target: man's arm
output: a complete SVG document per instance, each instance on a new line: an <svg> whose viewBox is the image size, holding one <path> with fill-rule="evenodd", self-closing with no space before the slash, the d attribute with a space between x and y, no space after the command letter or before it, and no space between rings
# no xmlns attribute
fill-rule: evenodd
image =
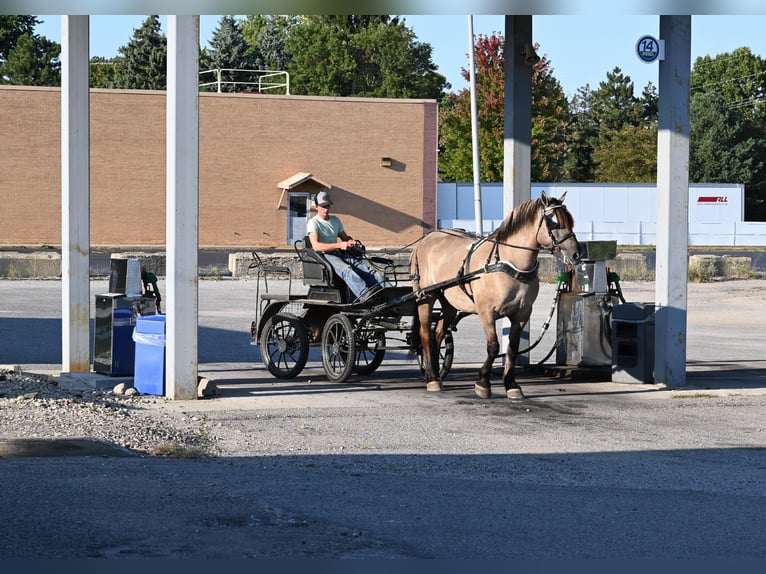
<svg viewBox="0 0 766 574"><path fill-rule="evenodd" d="M339 235L338 240L334 243L323 243L319 241L319 237L317 232L309 232L309 237L313 250L320 252L330 251L338 249L345 251L355 243L355 241L343 231Z"/></svg>

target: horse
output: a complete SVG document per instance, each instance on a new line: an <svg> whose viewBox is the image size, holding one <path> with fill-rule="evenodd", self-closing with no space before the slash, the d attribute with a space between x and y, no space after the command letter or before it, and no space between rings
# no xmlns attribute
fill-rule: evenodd
<svg viewBox="0 0 766 574"><path fill-rule="evenodd" d="M478 315L486 337L487 357L481 367L473 390L481 398L491 398L490 376L492 364L500 349L495 324L498 318L507 317L511 324L503 377L507 399L521 399L525 396L515 380L514 367L522 331L530 317L533 304L539 292L538 255L541 249L547 249L566 265L575 265L581 258L580 246L573 230L575 220L563 204L566 192L559 198L550 197L543 192L540 198L524 202L511 211L498 228L486 237L477 239L471 235L451 230L436 230L425 235L414 247L410 256L410 271L417 309L412 326L412 340L420 343L427 391L443 391L438 366L438 350L447 330L451 328L459 312ZM441 305L441 315L432 334L431 319L434 304L438 299Z"/></svg>

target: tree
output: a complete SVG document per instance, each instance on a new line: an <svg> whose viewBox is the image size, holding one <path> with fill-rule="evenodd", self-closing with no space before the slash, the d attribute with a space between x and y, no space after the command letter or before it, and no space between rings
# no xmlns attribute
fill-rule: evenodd
<svg viewBox="0 0 766 574"><path fill-rule="evenodd" d="M288 69L291 79L291 92L298 94L315 95L402 98L430 98L441 99L444 90L448 85L443 75L436 73L431 57L431 46L416 41L414 33L395 17L384 15L322 15L318 16L304 16L295 26L291 27L286 46L288 53L292 54Z"/></svg>
<svg viewBox="0 0 766 574"><path fill-rule="evenodd" d="M96 56L90 59L89 66L89 84L91 88L105 88L110 89L116 87L116 79L120 72L121 66L124 66L124 59L120 57L116 57L108 59Z"/></svg>
<svg viewBox="0 0 766 574"><path fill-rule="evenodd" d="M482 181L501 181L503 177L504 155L504 98L505 64L504 39L502 35L494 34L490 36L478 35L474 43L475 57L480 161L480 177ZM532 78L532 179L536 181L558 181L562 174L566 149L566 128L569 114L567 101L559 82L554 78L547 58L542 58L534 67ZM473 181L473 159L471 129L470 92L467 87L456 94L449 94L440 108L439 170L442 181ZM464 69L463 76L469 80L470 72Z"/></svg>
<svg viewBox="0 0 766 574"><path fill-rule="evenodd" d="M23 35L34 36L34 31L36 26L42 22L35 16L27 15L0 15L0 66L6 61L10 52L16 45L19 38Z"/></svg>
<svg viewBox="0 0 766 574"><path fill-rule="evenodd" d="M255 59L258 69L278 71L286 71L289 65L291 57L287 49L287 40L292 29L299 21L298 16L272 15L265 16L259 15L257 16L247 16L241 27L243 35L248 43L251 54Z"/></svg>
<svg viewBox="0 0 766 574"><path fill-rule="evenodd" d="M628 125L604 138L602 143L593 153L593 159L596 166L595 171L595 182L616 182L649 183L656 182L657 134L656 123L644 126L638 126Z"/></svg>
<svg viewBox="0 0 766 574"><path fill-rule="evenodd" d="M0 16L0 84L32 85L45 86L60 86L60 66L59 57L61 48L59 44L50 40L45 37L34 34L34 27L41 22L34 16Z"/></svg>
<svg viewBox="0 0 766 574"><path fill-rule="evenodd" d="M201 60L201 67L206 70L219 70L221 83L220 92L234 92L252 89L252 83L258 80L254 73L232 71L236 70L252 70L257 68L257 57L243 35L237 20L231 15L222 17L210 40L210 49L203 52ZM212 81L208 78L203 78L207 81Z"/></svg>
<svg viewBox="0 0 766 574"><path fill-rule="evenodd" d="M570 105L570 120L568 134L569 147L564 165L565 178L574 182L591 182L595 181L596 164L593 155L595 145L598 139L598 124L591 113L593 93L588 83L577 91Z"/></svg>
<svg viewBox="0 0 766 574"><path fill-rule="evenodd" d="M599 85L598 90L590 91L589 86L580 89L573 100L573 120L570 134L571 148L566 164L567 177L574 181L586 182L596 181L647 182L656 180L656 126L659 100L656 89L650 82L644 89L641 98L634 96L634 85L630 77L623 74L619 67L615 67Z"/></svg>
<svg viewBox="0 0 766 574"><path fill-rule="evenodd" d="M567 99L559 81L553 75L549 60L544 56L534 67L532 81L532 106L531 177L534 182L562 182L565 171L564 166L568 149L567 134L571 116Z"/></svg>
<svg viewBox="0 0 766 574"><path fill-rule="evenodd" d="M759 123L749 122L742 118L740 110L730 108L723 94L714 91L695 95L691 100L690 155L690 181L700 183L743 183L745 187L745 220L766 220L766 140L763 127Z"/></svg>
<svg viewBox="0 0 766 574"><path fill-rule="evenodd" d="M708 56L697 58L692 69L690 84L692 97L698 94L717 92L729 108L741 110L750 119L766 122L766 60L754 54L746 47L741 47L730 53L724 53L712 58Z"/></svg>
<svg viewBox="0 0 766 574"><path fill-rule="evenodd" d="M114 87L125 89L139 89L162 90L166 89L167 39L161 32L159 17L155 15L151 15L145 20L140 28L134 30L133 36L126 46L119 47L118 52L123 57L124 66L119 67L116 74Z"/></svg>

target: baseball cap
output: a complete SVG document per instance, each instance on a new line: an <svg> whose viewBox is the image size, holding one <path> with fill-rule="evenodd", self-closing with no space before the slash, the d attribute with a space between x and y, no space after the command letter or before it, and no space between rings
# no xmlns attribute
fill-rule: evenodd
<svg viewBox="0 0 766 574"><path fill-rule="evenodd" d="M324 191L320 191L317 195L315 199L315 204L318 206L325 206L332 205L333 203L328 192Z"/></svg>

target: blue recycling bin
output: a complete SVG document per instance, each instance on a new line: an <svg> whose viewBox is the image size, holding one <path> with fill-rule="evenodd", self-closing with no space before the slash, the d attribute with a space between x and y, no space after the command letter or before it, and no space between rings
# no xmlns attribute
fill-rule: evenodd
<svg viewBox="0 0 766 574"><path fill-rule="evenodd" d="M165 339L166 327L166 315L138 316L133 333L135 346L134 386L141 394L158 395L165 395Z"/></svg>

